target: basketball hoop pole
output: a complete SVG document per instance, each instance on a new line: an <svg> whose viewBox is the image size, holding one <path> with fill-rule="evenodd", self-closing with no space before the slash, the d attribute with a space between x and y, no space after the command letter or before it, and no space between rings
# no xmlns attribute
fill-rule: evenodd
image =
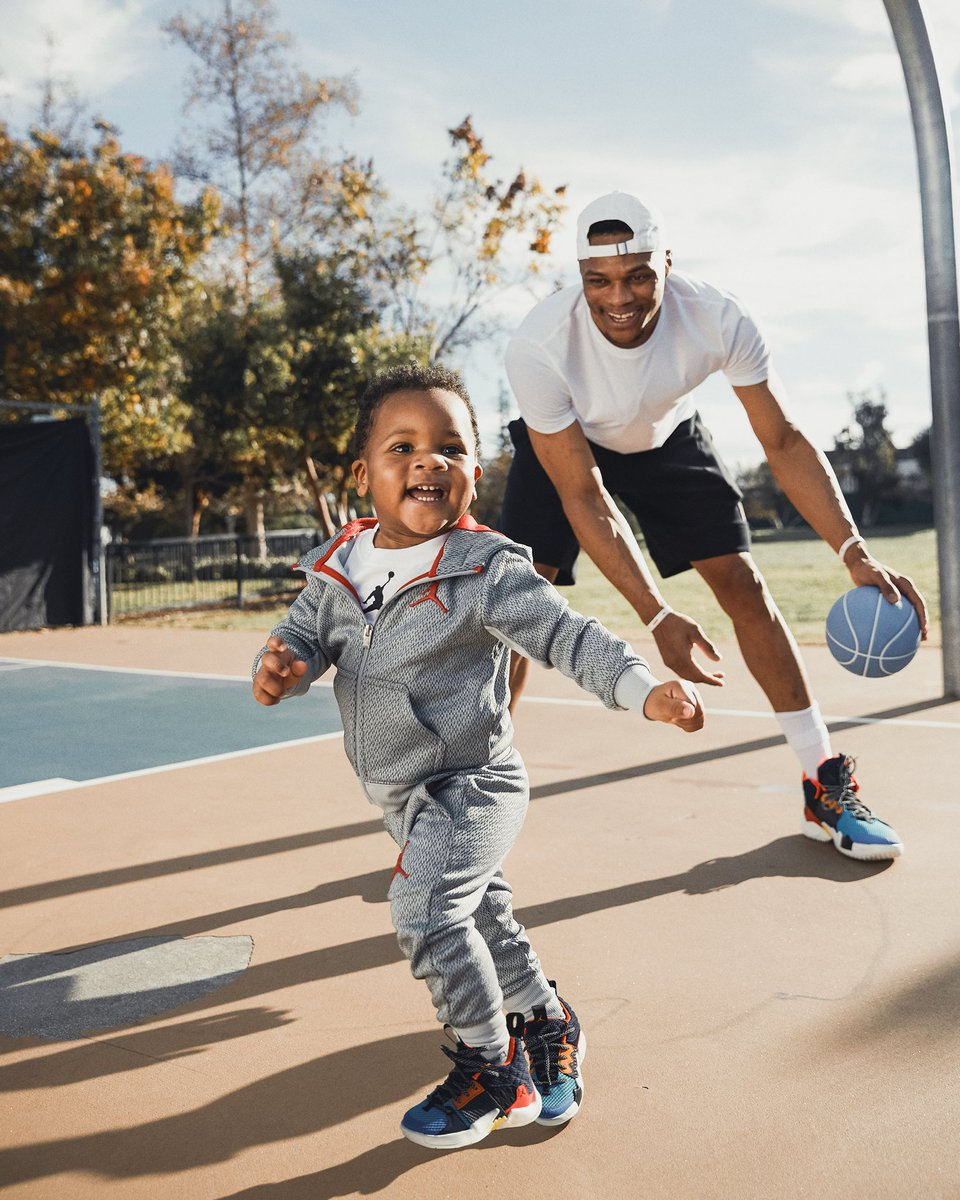
<svg viewBox="0 0 960 1200"><path fill-rule="evenodd" d="M945 697L960 698L960 321L958 317L957 267L953 217L950 119L944 101L919 0L884 0L905 76L917 149L923 234L932 407L931 453L933 472L934 509L938 550L944 691Z"/></svg>

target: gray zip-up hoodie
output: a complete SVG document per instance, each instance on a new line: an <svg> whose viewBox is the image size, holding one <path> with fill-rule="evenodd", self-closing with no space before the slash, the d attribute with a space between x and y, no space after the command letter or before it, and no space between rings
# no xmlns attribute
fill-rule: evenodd
<svg viewBox="0 0 960 1200"><path fill-rule="evenodd" d="M390 812L403 804L413 786L438 776L478 770L510 753L513 729L508 710L509 649L514 648L535 661L559 669L611 708L641 709L656 680L631 647L595 620L572 611L557 591L533 569L530 551L465 515L450 532L430 571L407 582L383 604L374 627L367 623L358 596L342 568L338 551L365 529L377 525L374 517L352 521L335 537L305 555L296 566L308 579L285 619L273 630L308 666L308 672L286 696L300 695L333 664L337 669L333 686L343 719L346 751L370 801Z"/></svg>

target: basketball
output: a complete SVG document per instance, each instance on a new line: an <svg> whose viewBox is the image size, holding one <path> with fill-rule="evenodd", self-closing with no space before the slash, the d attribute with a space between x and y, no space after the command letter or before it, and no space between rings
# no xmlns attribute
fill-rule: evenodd
<svg viewBox="0 0 960 1200"><path fill-rule="evenodd" d="M913 606L902 597L896 605L890 604L876 586L863 586L849 590L834 603L826 619L826 634L827 644L834 658L845 668L855 674L867 677L880 677L894 674L909 664L915 655L921 639L919 618Z"/></svg>

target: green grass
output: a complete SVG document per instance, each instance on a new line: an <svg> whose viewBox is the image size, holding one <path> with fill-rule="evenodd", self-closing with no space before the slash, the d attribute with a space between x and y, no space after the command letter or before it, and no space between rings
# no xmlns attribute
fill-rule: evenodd
<svg viewBox="0 0 960 1200"><path fill-rule="evenodd" d="M182 611L190 608L205 610L197 615L205 619L210 614L206 610L219 605L235 607L237 588L236 580L200 580L195 585L187 581L138 583L113 585L111 590L112 610L115 619L145 621L158 615L158 610ZM247 604L261 604L263 593L272 598L282 591L275 580L245 581L244 592Z"/></svg>
<svg viewBox="0 0 960 1200"><path fill-rule="evenodd" d="M774 535L760 533L755 537L753 555L782 613L800 642L823 643L825 615L836 598L850 586L849 576L826 545L809 534L792 532ZM872 531L869 540L871 551L885 564L912 577L926 598L931 616L931 644L939 644L939 603L935 531L927 529L916 531ZM601 621L623 637L637 636L638 619L624 599L609 585L589 559L583 554L578 565L578 584L563 591L573 607ZM267 631L285 614L287 604L257 603L243 609L190 610L123 619L145 625L179 628L253 630ZM661 583L661 589L670 606L695 618L711 638L723 641L733 638L731 624L695 571L690 571Z"/></svg>
<svg viewBox="0 0 960 1200"><path fill-rule="evenodd" d="M753 556L774 598L799 642L823 643L825 617L835 599L852 585L848 574L824 542L807 534L755 535ZM931 643L939 644L939 604L935 531L927 529L914 532L872 532L869 539L871 551L881 562L911 577L925 596L932 617ZM581 555L576 586L565 591L573 607L594 616L623 637L635 635L638 619L628 604L614 591L590 561ZM699 576L692 570L659 583L667 603L697 620L711 638L727 640L733 637L731 623Z"/></svg>

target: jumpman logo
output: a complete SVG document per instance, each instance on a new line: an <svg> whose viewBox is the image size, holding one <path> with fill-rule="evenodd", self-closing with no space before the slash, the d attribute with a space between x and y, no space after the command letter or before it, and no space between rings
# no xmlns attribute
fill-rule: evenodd
<svg viewBox="0 0 960 1200"><path fill-rule="evenodd" d="M377 585L362 603L362 611L366 612L377 611L382 607L384 600L384 589L394 576L394 572L390 571L387 578L383 584Z"/></svg>

